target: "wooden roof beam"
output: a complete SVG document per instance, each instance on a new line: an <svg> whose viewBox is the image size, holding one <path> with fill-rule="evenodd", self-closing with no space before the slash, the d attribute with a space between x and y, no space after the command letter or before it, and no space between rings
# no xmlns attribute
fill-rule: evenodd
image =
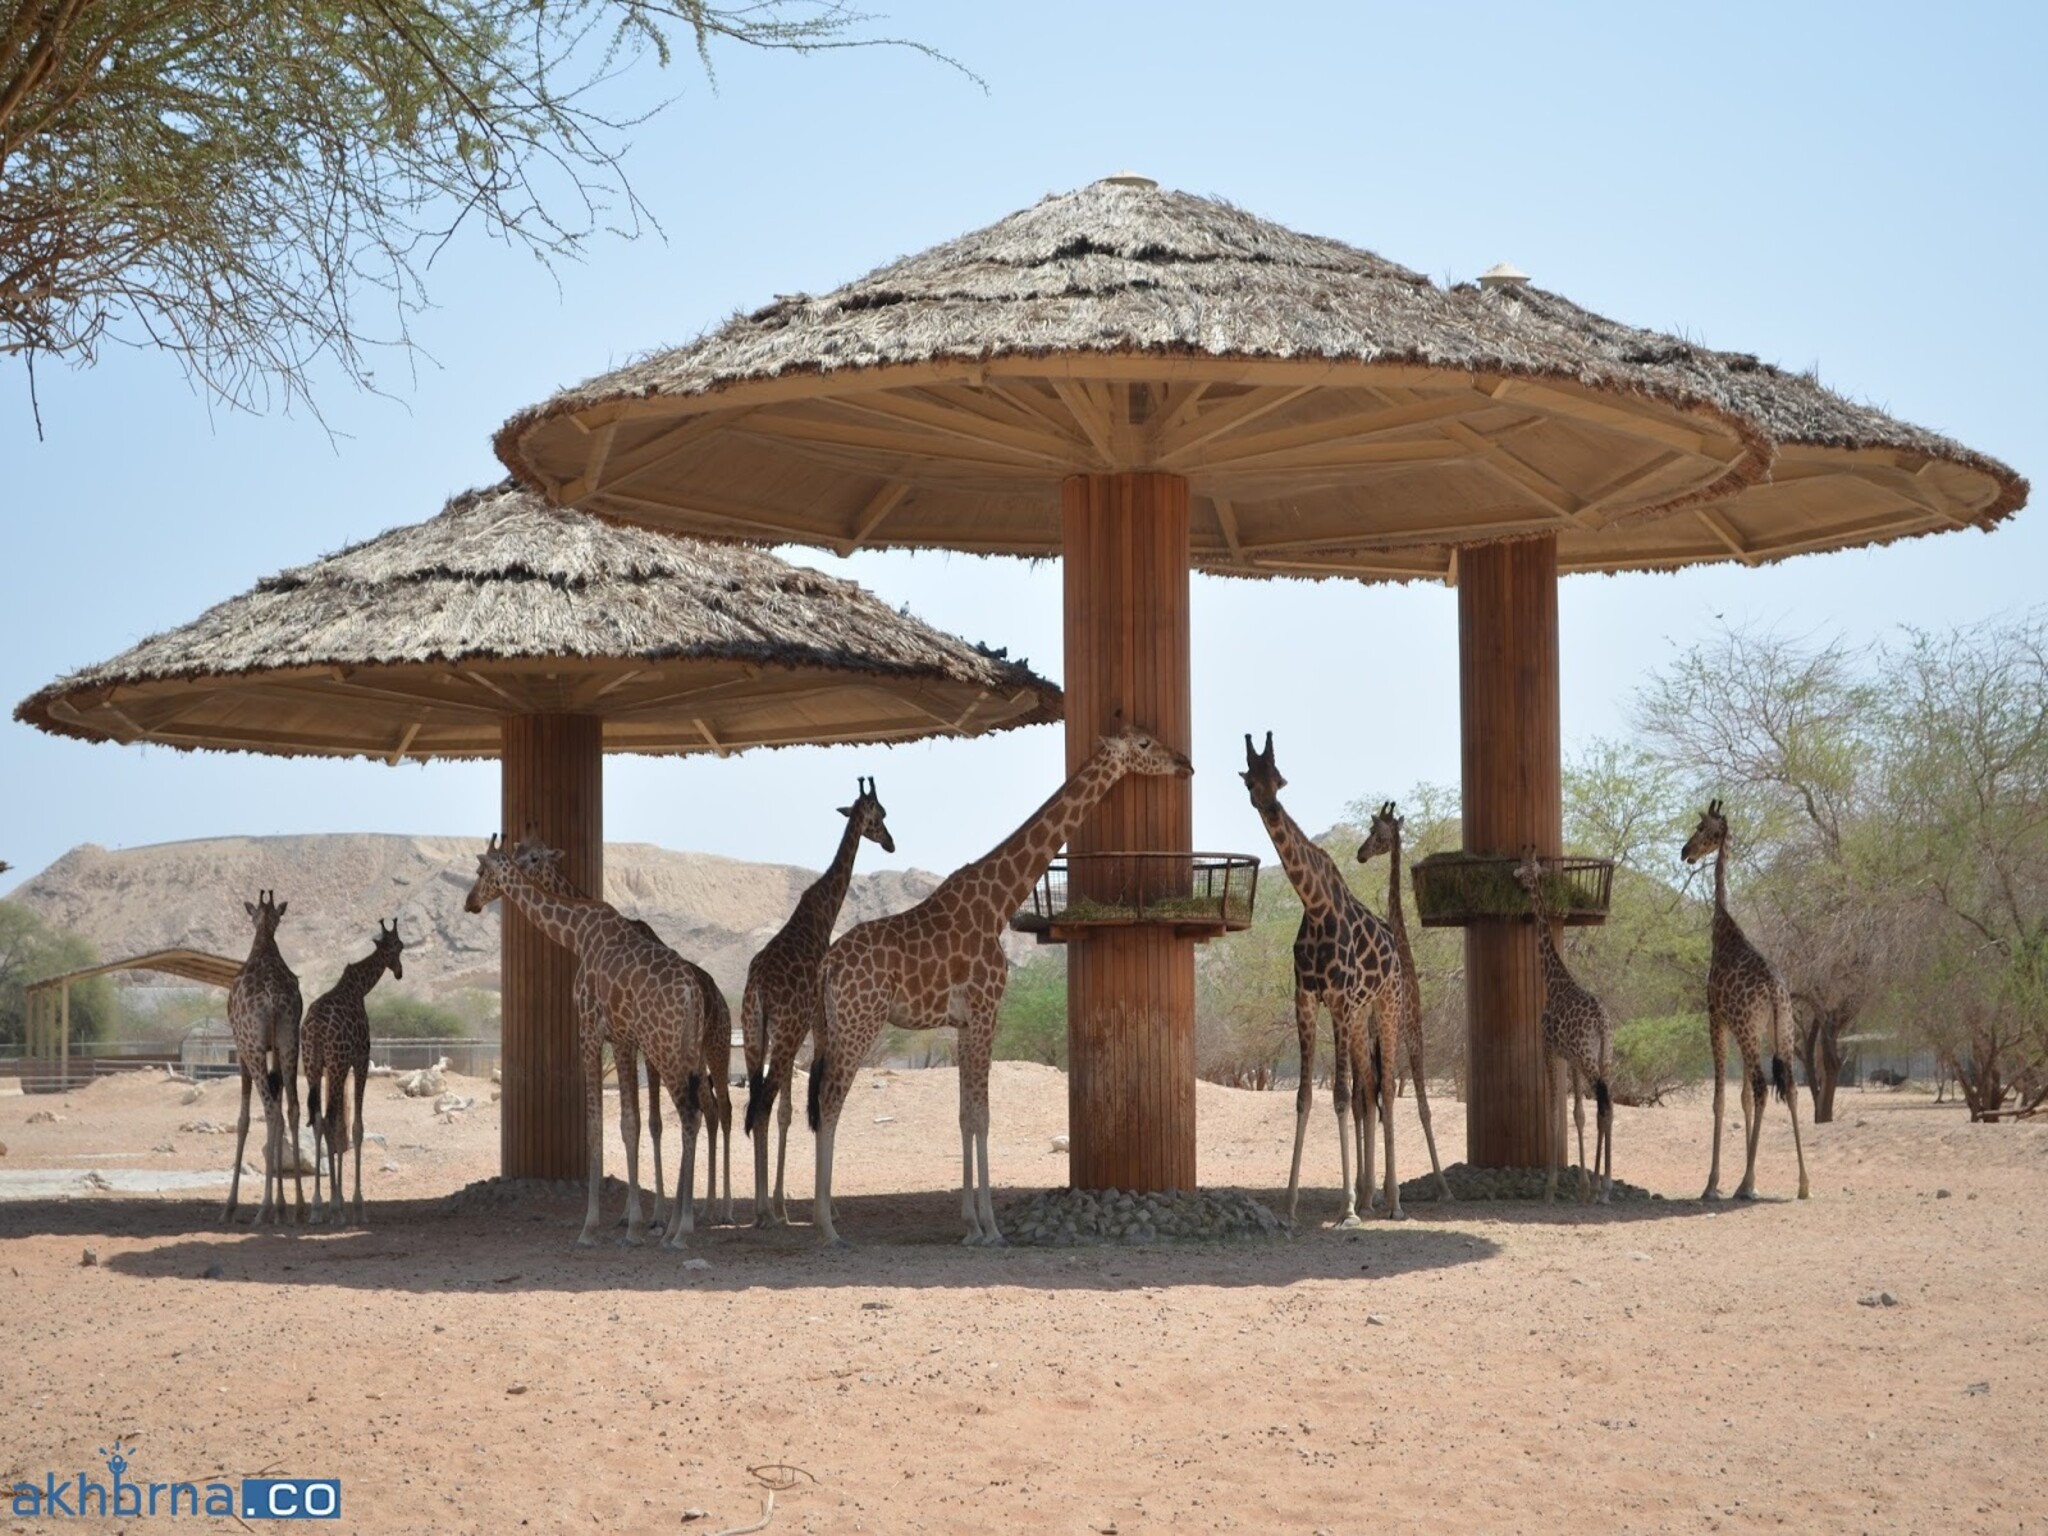
<svg viewBox="0 0 2048 1536"><path fill-rule="evenodd" d="M848 537L833 545L838 554L844 558L863 545L882 523L904 501L911 489L909 483L902 480L890 480L884 482L856 516Z"/></svg>

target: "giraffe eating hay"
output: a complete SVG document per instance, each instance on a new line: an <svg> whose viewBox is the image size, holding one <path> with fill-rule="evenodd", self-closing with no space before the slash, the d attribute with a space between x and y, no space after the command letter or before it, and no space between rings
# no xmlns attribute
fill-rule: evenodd
<svg viewBox="0 0 2048 1536"><path fill-rule="evenodd" d="M402 979L402 943L395 920L386 928L381 919L375 947L369 956L346 965L338 982L307 1008L301 1030L301 1056L307 1080L307 1113L315 1144L314 1196L311 1219L316 1225L323 1220L322 1182L329 1174L335 1222L345 1221L341 1192L341 1158L350 1136L350 1114L343 1095L353 1074L354 1220L360 1225L364 1218L361 1178L363 1131L362 1114L370 1055L370 1033L364 999L387 968L395 979ZM324 1117L322 1106L323 1088L328 1101Z"/></svg>
<svg viewBox="0 0 2048 1536"><path fill-rule="evenodd" d="M1421 1011L1420 980L1406 928L1401 889L1403 819L1398 816L1395 802L1389 800L1380 807L1356 856L1362 864L1384 852L1390 856L1387 923L1393 934L1401 964L1399 1013L1401 1040L1414 1086L1416 1104L1438 1189L1438 1199L1447 1202L1454 1198L1443 1173L1435 1144L1426 1084L1427 1074ZM1370 1190L1369 1203L1376 1207L1380 1197L1377 1190Z"/></svg>
<svg viewBox="0 0 2048 1536"><path fill-rule="evenodd" d="M928 898L904 912L856 925L828 948L823 971L826 1043L811 1065L808 1119L816 1135L815 1221L825 1242L843 1247L832 1220L831 1183L836 1125L856 1071L885 1024L912 1030L954 1026L958 1031L963 1218L966 1244L1002 1244L993 1209L988 1152L990 1055L998 1005L1009 975L1001 938L1004 927L1073 830L1125 773L1185 777L1193 771L1184 755L1128 726L1101 738L1093 755L1003 843L950 875Z"/></svg>
<svg viewBox="0 0 2048 1536"><path fill-rule="evenodd" d="M1286 781L1275 765L1272 734L1268 731L1263 752L1255 750L1250 733L1245 736L1247 767L1241 776L1304 909L1294 946L1295 1012L1301 1061L1287 1207L1290 1224L1296 1215L1303 1148L1313 1097L1316 1010L1319 1003L1330 1014L1334 1040L1332 1086L1339 1129L1345 1205L1341 1226L1357 1227L1361 1195L1371 1207L1374 1118L1383 1118L1386 1156L1385 1195L1389 1219L1402 1219L1392 1123L1392 1089L1400 1022L1402 962L1391 929L1353 896L1333 858L1307 836L1277 800ZM1355 1095L1363 1109L1354 1133L1354 1079L1378 1091ZM1369 1013L1378 1028L1372 1051L1366 1050L1364 1028ZM1354 1144L1358 1158L1357 1184L1352 1181Z"/></svg>
<svg viewBox="0 0 2048 1536"><path fill-rule="evenodd" d="M579 1032L585 1087L588 1146L588 1193L585 1222L576 1246L594 1247L602 1177L602 1045L610 1038L622 1083L638 1072L631 1055L642 1050L666 1083L683 1127L683 1153L673 1217L663 1245L678 1249L694 1226L694 1168L706 999L688 965L604 902L545 891L493 835L478 863L477 878L465 900L465 910L476 914L499 896L555 942L570 950L593 979L586 997L595 1005L600 1023L584 1022ZM638 1180L638 1122L627 1135L628 1196L627 1243L637 1244L641 1216Z"/></svg>
<svg viewBox="0 0 2048 1536"><path fill-rule="evenodd" d="M700 966L678 956L702 989L705 999L703 1044L704 1068L698 1099L707 1129L707 1221L718 1220L717 1185L721 1137L725 1148L723 1222L733 1224L730 1164L731 1098L729 1080L731 1029L729 1006L713 978ZM546 846L530 826L512 856L543 891L585 899L562 870L562 852ZM633 1045L610 1040L621 1093L621 1135L637 1146L639 1115L639 1077ZM661 1156L662 1120L659 1104L662 1078L652 1060L647 1061L649 1127L655 1173L656 1205L653 1225L664 1228L670 1217ZM580 1028L606 1028L595 974L579 963L572 988ZM626 920L647 941L675 953L644 920Z"/></svg>
<svg viewBox="0 0 2048 1536"><path fill-rule="evenodd" d="M754 1145L755 1183L754 1225L763 1226L787 1223L784 1178L788 1133L793 1114L791 1091L796 1054L805 1036L812 1036L814 1059L822 1049L823 1006L821 989L822 965L846 894L860 841L865 837L890 854L896 849L871 779L861 779L854 804L839 810L848 820L833 859L820 877L803 893L786 924L749 963L742 1012L749 1090L744 1126ZM776 1112L778 1131L772 1209L767 1193L767 1125L771 1112Z"/></svg>
<svg viewBox="0 0 2048 1536"><path fill-rule="evenodd" d="M241 1072L241 1104L234 1169L223 1221L234 1219L249 1123L251 1087L260 1087L266 1125L264 1191L257 1217L258 1226L274 1218L284 1222L283 1173L286 1126L284 1103L289 1105L289 1134L299 1220L304 1218L305 1202L297 1145L299 1114L297 1063L302 1001L298 980L279 952L274 936L289 904L274 901L274 891L261 891L257 903L243 902L255 930L250 953L231 987L227 1010Z"/></svg>
<svg viewBox="0 0 2048 1536"><path fill-rule="evenodd" d="M1742 1103L1746 1146L1746 1171L1734 1197L1755 1199L1754 1174L1764 1109L1772 1086L1789 1108L1799 1172L1798 1199L1809 1199L1809 1181L1803 1157L1792 1061L1796 1041L1790 994L1781 974L1741 931L1727 908L1726 864L1729 830L1720 799L1709 804L1682 850L1681 857L1690 865L1712 852L1715 860L1715 900L1707 993L1710 1037L1714 1068L1714 1136L1709 1178L1702 1199L1719 1199L1727 1037L1732 1034L1743 1059ZM1771 1081L1766 1084L1760 1053L1767 1042L1771 1057Z"/></svg>
<svg viewBox="0 0 2048 1536"><path fill-rule="evenodd" d="M1541 1022L1547 1092L1555 1107L1553 1134L1550 1138L1545 1204L1555 1200L1560 1149L1565 1141L1563 1119L1564 1074L1568 1072L1578 1142L1580 1202L1594 1198L1585 1154L1582 1077L1592 1083L1596 1106L1596 1138L1593 1171L1600 1179L1598 1203L1607 1204L1611 1193L1612 1098L1610 1088L1612 1024L1602 1002L1576 982L1556 947L1543 897L1544 866L1532 847L1515 870L1515 878L1529 896L1545 984L1545 999Z"/></svg>

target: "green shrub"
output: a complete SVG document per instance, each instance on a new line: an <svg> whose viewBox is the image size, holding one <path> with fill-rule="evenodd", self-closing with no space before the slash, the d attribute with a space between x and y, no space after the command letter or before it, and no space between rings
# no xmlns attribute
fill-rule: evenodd
<svg viewBox="0 0 2048 1536"><path fill-rule="evenodd" d="M1615 1102L1638 1107L1655 1105L1675 1089L1710 1078L1712 1069L1711 1050L1704 1014L1677 1014L1631 1021L1616 1027L1613 1045L1613 1071L1610 1086Z"/></svg>

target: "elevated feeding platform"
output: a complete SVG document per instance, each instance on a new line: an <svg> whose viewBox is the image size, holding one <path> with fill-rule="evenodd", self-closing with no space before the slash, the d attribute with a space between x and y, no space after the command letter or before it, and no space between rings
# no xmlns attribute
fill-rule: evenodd
<svg viewBox="0 0 2048 1536"><path fill-rule="evenodd" d="M1175 936L1199 942L1251 926L1260 864L1255 855L1120 851L1065 855L1053 862L1033 889L1027 906L1010 920L1013 930L1034 935L1042 943L1059 943L1100 930L1142 927L1170 930Z"/></svg>

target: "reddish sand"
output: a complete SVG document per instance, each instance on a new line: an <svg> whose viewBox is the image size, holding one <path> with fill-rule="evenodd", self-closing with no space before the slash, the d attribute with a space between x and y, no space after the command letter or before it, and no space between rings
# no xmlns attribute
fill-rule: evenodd
<svg viewBox="0 0 2048 1536"><path fill-rule="evenodd" d="M1415 1206L1411 1220L1336 1232L1336 1139L1326 1099L1312 1121L1302 1233L1289 1241L1245 1247L994 1251L958 1248L956 1078L940 1071L862 1077L840 1134L845 1252L816 1251L810 1230L699 1229L688 1255L615 1247L573 1252L580 1197L442 1217L437 1197L496 1170L497 1119L488 1084L450 1083L483 1102L452 1124L372 1083L368 1231L222 1231L217 1190L0 1200L0 1299L9 1321L3 1404L5 1481L105 1472L97 1448L132 1444L130 1480L340 1475L346 1530L725 1531L760 1519L764 1463L802 1469L775 1505L769 1531L1087 1531L2038 1530L2048 1518L2048 1270L2048 1126L1978 1127L1920 1095L1847 1090L1839 1123L1807 1130L1814 1200L1798 1204L1783 1108L1772 1106L1755 1205L1700 1206L1711 1120L1704 1099L1619 1115L1616 1172L1671 1199L1609 1209ZM234 1092L150 1078L105 1083L63 1098L0 1096L0 1195L33 1169L225 1170L233 1137L178 1131L180 1122L234 1119ZM998 1200L1063 1182L1064 1080L1048 1069L998 1064L993 1099ZM1202 1087L1203 1181L1281 1200L1293 1099ZM1410 1103L1401 1103L1402 1173L1427 1168ZM1436 1113L1445 1154L1462 1156L1463 1111L1446 1101ZM792 1132L792 1192L809 1195L811 1140ZM742 1139L740 1205L747 1216L752 1166Z"/></svg>

